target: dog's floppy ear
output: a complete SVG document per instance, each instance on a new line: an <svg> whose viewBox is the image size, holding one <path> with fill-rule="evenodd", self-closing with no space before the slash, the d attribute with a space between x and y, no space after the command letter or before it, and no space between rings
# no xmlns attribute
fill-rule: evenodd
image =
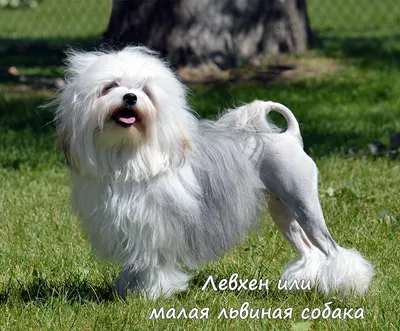
<svg viewBox="0 0 400 331"><path fill-rule="evenodd" d="M192 149L192 141L189 134L188 128L185 125L182 130L182 136L183 134L182 141L182 149L185 156L186 156L191 153Z"/></svg>
<svg viewBox="0 0 400 331"><path fill-rule="evenodd" d="M57 148L63 151L66 161L69 166L71 166L71 163L69 149L69 144L65 128L64 130L59 130L58 135Z"/></svg>
<svg viewBox="0 0 400 331"><path fill-rule="evenodd" d="M66 129L65 129L58 131L58 135L57 148L61 150L62 150L63 153L67 164L71 169L75 170L77 169L74 161L72 157L71 158L70 148L70 144Z"/></svg>

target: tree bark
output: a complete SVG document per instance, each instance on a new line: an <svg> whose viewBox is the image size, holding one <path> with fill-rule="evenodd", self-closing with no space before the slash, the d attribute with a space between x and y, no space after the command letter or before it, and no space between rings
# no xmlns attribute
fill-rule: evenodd
<svg viewBox="0 0 400 331"><path fill-rule="evenodd" d="M315 41L315 37L310 27L306 6L306 0L113 0L112 12L107 30L103 35L103 42L114 47L122 47L128 44L141 44L157 50L175 66L196 66L200 64L212 62L222 69L234 67L258 59L266 53L276 54L281 52L300 53L306 51L309 41Z"/></svg>

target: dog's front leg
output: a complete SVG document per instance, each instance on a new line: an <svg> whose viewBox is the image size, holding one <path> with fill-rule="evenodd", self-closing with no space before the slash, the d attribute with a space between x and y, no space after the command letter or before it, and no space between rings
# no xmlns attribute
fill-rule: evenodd
<svg viewBox="0 0 400 331"><path fill-rule="evenodd" d="M191 277L178 268L164 265L165 266L153 266L143 270L136 271L124 268L114 282L114 291L120 296L124 298L128 290L131 291L139 291L147 298L155 300L161 296L167 297L177 292L183 291L187 289L189 281Z"/></svg>

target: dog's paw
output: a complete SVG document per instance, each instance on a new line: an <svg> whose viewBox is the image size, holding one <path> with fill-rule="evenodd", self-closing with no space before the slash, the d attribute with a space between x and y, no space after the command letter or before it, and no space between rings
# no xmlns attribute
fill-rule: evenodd
<svg viewBox="0 0 400 331"><path fill-rule="evenodd" d="M164 297L168 297L175 293L187 290L189 281L191 277L178 268L172 267L161 267L153 269L148 269L138 272L131 272L123 270L114 282L114 292L122 298L126 298L127 291L139 291L142 296L148 299L155 300L162 296Z"/></svg>
<svg viewBox="0 0 400 331"><path fill-rule="evenodd" d="M320 272L319 279L320 277L319 289L323 292L327 293L331 291L338 291L348 295L352 293L363 295L366 291L375 273L373 265L364 259L364 258L356 249L352 248L350 249L339 247L335 255L329 257Z"/></svg>
<svg viewBox="0 0 400 331"><path fill-rule="evenodd" d="M319 276L321 267L325 262L326 258L323 253L318 250L313 248L308 256L297 257L294 261L290 262L286 267L281 277L281 281L286 282L287 286L292 289L297 289L297 287L291 284L301 284L301 283L309 285L309 287L313 287L317 285L319 281Z"/></svg>

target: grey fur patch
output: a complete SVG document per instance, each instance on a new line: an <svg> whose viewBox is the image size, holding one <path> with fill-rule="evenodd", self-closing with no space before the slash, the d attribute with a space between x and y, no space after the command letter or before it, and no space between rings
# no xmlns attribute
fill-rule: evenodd
<svg viewBox="0 0 400 331"><path fill-rule="evenodd" d="M186 244L190 250L191 261L195 260L198 263L215 258L232 248L235 243L244 237L250 228L256 224L265 204L264 187L254 166L249 159L245 152L245 142L249 140L250 134L243 132L233 132L228 128L219 127L209 122L201 122L198 133L195 137L193 152L187 161L189 162L201 189L201 196L197 197L200 205L200 213L189 213L185 215L179 210L170 211L178 218L184 218L185 228L184 232ZM188 264L184 255L181 262ZM167 208L173 209L174 205Z"/></svg>

